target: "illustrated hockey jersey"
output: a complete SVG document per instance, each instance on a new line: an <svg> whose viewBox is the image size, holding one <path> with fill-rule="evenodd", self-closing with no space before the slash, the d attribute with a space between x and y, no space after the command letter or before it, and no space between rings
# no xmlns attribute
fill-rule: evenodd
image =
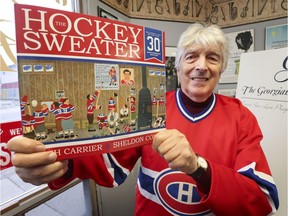
<svg viewBox="0 0 288 216"><path fill-rule="evenodd" d="M197 184L191 177L179 171L169 169L167 162L154 151L150 145L143 146L113 153L73 159L73 171L72 178L68 179L62 178L49 183L50 188L55 189L60 188L76 177L83 179L92 178L100 185L110 187L115 187L123 183L137 161L141 156L141 165L138 178L136 193L136 204L135 215L140 216L192 215L197 216L209 215L232 216L261 216L273 214L279 207L278 193L264 154L260 145L262 135L256 119L252 113L237 99L215 94L214 93L211 102L207 108L197 115L190 114L183 104L179 91L175 92L168 92L166 96L167 102L166 114L167 118L166 125L167 129L176 129L185 134L194 151L206 159L211 167L211 187L208 195L202 193Z"/></svg>
<svg viewBox="0 0 288 216"><path fill-rule="evenodd" d="M62 119L66 119L64 120L71 119L72 117L72 113L75 109L75 107L71 104L61 104L60 106Z"/></svg>
<svg viewBox="0 0 288 216"><path fill-rule="evenodd" d="M88 99L86 104L87 110L87 114L93 114L95 109L96 109L96 105L95 107L94 102L98 95L99 94L98 91L95 91L94 94L93 94L91 99Z"/></svg>

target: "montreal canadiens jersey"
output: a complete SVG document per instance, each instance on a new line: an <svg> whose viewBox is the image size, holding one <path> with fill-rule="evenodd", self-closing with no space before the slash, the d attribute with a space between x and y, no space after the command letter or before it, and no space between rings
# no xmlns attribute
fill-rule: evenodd
<svg viewBox="0 0 288 216"><path fill-rule="evenodd" d="M70 180L64 179L59 179L49 184L50 188L57 189L76 177L83 179L91 178L101 185L109 187L114 187L123 183L139 158L141 157L141 165L137 182L135 215L140 216L192 215L197 216L212 215L255 216L272 214L278 209L279 203L277 190L264 154L260 145L262 135L256 119L253 114L236 99L220 95L214 93L210 104L200 114L192 115L184 106L179 92L167 92L166 129L176 129L185 134L194 151L206 159L211 167L211 185L209 194L204 194L197 187L197 183L189 176L179 171L170 169L166 161L155 152L150 145L143 146L113 153L73 159L73 176Z"/></svg>

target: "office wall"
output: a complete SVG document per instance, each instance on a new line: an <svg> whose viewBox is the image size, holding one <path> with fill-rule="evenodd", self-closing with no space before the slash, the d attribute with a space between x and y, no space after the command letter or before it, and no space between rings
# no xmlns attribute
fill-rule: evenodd
<svg viewBox="0 0 288 216"><path fill-rule="evenodd" d="M130 22L136 24L146 26L164 31L166 34L166 46L174 47L177 46L178 40L181 33L191 24L189 23L170 22L150 20L131 19ZM282 19L277 19L264 22L253 23L248 25L237 26L229 28L225 28L222 30L226 33L238 32L245 30L254 29L254 39L255 37L254 46L254 51L265 50L265 27L284 24L288 22L288 18L280 18ZM215 90L222 89L236 89L237 84L218 84Z"/></svg>
<svg viewBox="0 0 288 216"><path fill-rule="evenodd" d="M139 25L146 26L164 31L166 34L166 46L173 47L177 46L178 40L181 34L191 23L186 23L166 21L162 21L142 19L130 19L124 15L104 4L98 0L94 1L88 0L82 0L88 3L84 6L87 8L85 12L92 15L97 15L97 5L104 9L110 12L119 18L119 20ZM279 25L288 23L288 15L286 18L282 18L263 22L259 22L251 23L247 25L235 26L222 29L225 33L229 33L241 31L245 30L254 29L254 39L255 37L254 46L254 51L265 50L265 28L269 26ZM222 89L236 89L236 84L219 84L215 90Z"/></svg>

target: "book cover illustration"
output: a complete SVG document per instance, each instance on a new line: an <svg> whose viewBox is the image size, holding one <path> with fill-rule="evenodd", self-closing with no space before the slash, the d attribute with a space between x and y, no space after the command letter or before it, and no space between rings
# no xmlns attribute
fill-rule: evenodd
<svg viewBox="0 0 288 216"><path fill-rule="evenodd" d="M15 13L17 49L17 56L23 132L24 136L41 141L46 144L48 148L56 149L64 157L74 157L92 152L91 145L100 152L111 151L112 144L103 146L103 143L111 143L111 140L122 140L119 150L123 147L127 148L136 137L139 145L144 144L145 135L149 136L159 129L165 127L165 76L165 55L164 32L149 28L123 22L76 13L27 5L15 4Z"/></svg>

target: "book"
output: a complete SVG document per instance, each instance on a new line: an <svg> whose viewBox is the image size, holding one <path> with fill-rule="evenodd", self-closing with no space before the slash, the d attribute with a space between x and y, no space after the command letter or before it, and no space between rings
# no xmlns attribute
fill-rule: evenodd
<svg viewBox="0 0 288 216"><path fill-rule="evenodd" d="M17 49L17 56L23 136L42 141L49 150L56 151L59 160L99 153L111 152L151 143L155 133L165 127L165 108L166 104L165 87L166 83L165 60L165 33L159 30L105 18L29 5L15 4L15 18Z"/></svg>

